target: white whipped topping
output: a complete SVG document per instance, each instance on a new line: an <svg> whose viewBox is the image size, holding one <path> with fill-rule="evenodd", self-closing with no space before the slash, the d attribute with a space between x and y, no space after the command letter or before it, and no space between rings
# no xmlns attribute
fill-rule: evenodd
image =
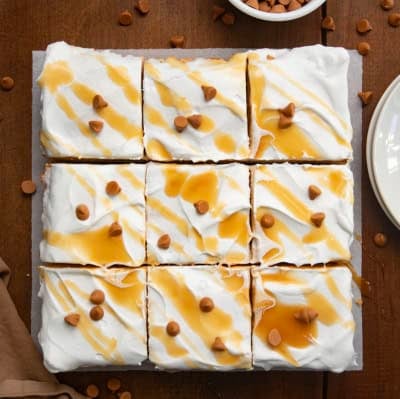
<svg viewBox="0 0 400 399"><path fill-rule="evenodd" d="M252 268L253 286L254 331L253 336L253 364L266 370L277 368L297 367L341 372L350 366L355 364L355 354L353 346L354 328L354 321L352 313L351 272L345 267L338 267L303 269L298 269L284 267ZM318 311L318 316L312 323L316 324L316 336L307 336L299 337L294 334L306 334L307 327L296 320L291 312L286 313L278 312L283 319L273 313L276 306L281 306L308 307L311 300L313 310ZM281 344L275 348L269 345L267 340L269 327L278 329L281 325ZM304 347L289 345L292 339L298 341L303 338L307 343ZM286 331L285 323L292 323L295 328L291 331ZM271 320L265 325L261 323L269 318ZM259 331L257 329L258 325L266 326ZM286 321L285 317L291 318Z"/></svg>
<svg viewBox="0 0 400 399"><path fill-rule="evenodd" d="M260 261L268 265L285 262L297 265L324 263L339 260L350 260L350 247L353 237L353 179L351 171L347 165L301 165L277 164L275 165L259 165L253 168L253 180L254 228L255 232L254 249L256 261ZM270 214L274 216L275 224L270 228L263 228L259 222L263 214ZM311 214L323 212L325 217L320 228L315 227L310 220ZM308 189L310 185L315 185L321 190L321 194L313 200L309 199Z"/></svg>
<svg viewBox="0 0 400 399"><path fill-rule="evenodd" d="M42 123L41 142L47 156L57 158L134 159L143 158L142 106L141 79L143 61L141 57L121 56L108 50L100 51L71 46L63 42L57 42L48 46L44 68L38 81L42 88ZM93 109L92 100L95 94L101 95L109 105L98 113ZM93 133L88 126L90 120L98 120L104 123L101 133Z"/></svg>
<svg viewBox="0 0 400 399"><path fill-rule="evenodd" d="M47 167L43 177L46 186L43 198L43 211L42 218L44 235L40 247L40 254L42 262L90 264L102 266L109 266L113 264L121 264L129 266L138 266L144 263L145 257L145 214L144 183L146 166L141 164L101 165L75 164L53 164ZM76 215L76 207L81 204L86 205L89 211L89 216L87 220L79 220ZM116 181L121 189L119 194L111 196L106 193L106 184L111 181ZM118 222L122 228L122 235L111 238L107 232L113 222Z"/></svg>
<svg viewBox="0 0 400 399"><path fill-rule="evenodd" d="M249 168L245 165L236 164L214 165L188 165L160 164L150 163L147 168L146 187L147 229L147 255L149 264L165 264L216 263L239 264L248 263L250 259L249 243L251 238L249 219L250 201L249 176ZM198 214L193 204L200 200L208 200L210 210L204 214ZM172 242L168 249L159 248L157 244L159 237L168 233Z"/></svg>
<svg viewBox="0 0 400 399"><path fill-rule="evenodd" d="M82 367L93 367L115 365L140 365L147 357L146 308L145 296L146 268L138 269L56 268L40 267L41 285L39 295L42 299L42 326L38 337L44 356L44 364L49 371L54 373L73 370ZM103 291L105 295L105 302L101 306L104 311L104 317L98 321L93 321L88 314L93 306L89 299L90 295L96 288ZM71 313L80 313L80 321L76 327L72 327L64 321L64 317Z"/></svg>
<svg viewBox="0 0 400 399"><path fill-rule="evenodd" d="M225 268L213 266L164 267L149 268L148 275L148 300L149 348L149 358L158 368L179 370L186 369L205 369L214 370L251 369L251 312L249 296L250 277L249 268ZM205 297L211 298L214 304L214 309L208 313L202 312L199 307L200 300ZM166 326L171 320L179 324L180 332L176 337L170 337L166 332ZM216 352L210 349L216 337L220 338L227 349L223 352Z"/></svg>

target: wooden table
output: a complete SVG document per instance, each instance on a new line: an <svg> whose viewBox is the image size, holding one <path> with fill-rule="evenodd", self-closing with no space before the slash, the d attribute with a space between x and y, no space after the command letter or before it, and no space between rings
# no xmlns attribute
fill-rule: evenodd
<svg viewBox="0 0 400 399"><path fill-rule="evenodd" d="M400 30L389 27L387 23L387 13L380 9L378 0L329 0L325 7L298 21L276 24L257 21L238 12L235 25L231 27L211 21L210 9L214 3L225 4L225 0L150 0L152 7L150 14L144 18L136 14L131 27L121 27L116 22L119 12L126 8L133 9L134 1L122 0L72 0L68 1L44 0L0 0L0 75L12 75L17 84L11 92L0 92L0 222L0 254L12 268L11 294L24 321L29 327L30 319L30 205L30 199L23 196L19 188L20 182L31 175L31 50L44 49L48 43L60 40L86 47L111 48L157 48L169 46L169 37L174 34L183 34L187 37L186 47L289 47L320 43L354 48L361 38L355 31L355 22L362 17L368 17L374 29L365 38L372 46L372 53L364 59L364 89L374 90L374 102L365 108L363 136L365 140L369 119L376 103L383 91L399 72L400 48ZM124 385L133 392L135 398L190 399L265 398L400 398L400 245L396 244L400 234L391 224L380 209L371 189L364 164L363 175L363 275L372 283L372 292L364 301L364 371L337 375L319 372L221 373L176 373L127 372L119 375ZM81 390L91 381L103 388L110 373L61 374L59 379ZM377 250L372 241L373 234L379 231L387 233L390 242L386 248ZM337 27L335 32L321 32L320 21L324 15L333 15Z"/></svg>

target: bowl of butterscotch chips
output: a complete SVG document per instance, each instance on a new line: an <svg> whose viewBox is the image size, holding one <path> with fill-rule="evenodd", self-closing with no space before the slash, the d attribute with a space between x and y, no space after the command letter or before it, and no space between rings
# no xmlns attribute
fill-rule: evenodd
<svg viewBox="0 0 400 399"><path fill-rule="evenodd" d="M229 0L231 4L244 13L253 17L261 20L277 22L286 21L297 19L311 13L323 4L327 0Z"/></svg>

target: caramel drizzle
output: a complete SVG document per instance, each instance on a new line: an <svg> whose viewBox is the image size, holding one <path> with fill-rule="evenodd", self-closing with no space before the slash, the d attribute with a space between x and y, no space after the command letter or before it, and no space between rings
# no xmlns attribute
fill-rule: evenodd
<svg viewBox="0 0 400 399"><path fill-rule="evenodd" d="M76 147L69 143L68 143L60 137L54 134L51 135L47 132L41 129L40 134L40 141L43 147L53 156L60 156L61 152L58 149L54 144L62 148L65 148L71 154L75 155L80 154Z"/></svg>

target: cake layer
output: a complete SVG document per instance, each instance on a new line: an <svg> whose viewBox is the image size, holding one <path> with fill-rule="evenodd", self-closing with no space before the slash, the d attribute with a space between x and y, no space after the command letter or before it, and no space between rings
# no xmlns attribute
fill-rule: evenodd
<svg viewBox="0 0 400 399"><path fill-rule="evenodd" d="M38 80L42 90L42 120L41 143L47 156L54 158L117 159L138 159L143 157L142 103L141 82L143 59L139 57L128 56L124 57L109 51L98 51L71 46L62 41L48 46L43 70ZM104 102L94 99L100 95Z"/></svg>
<svg viewBox="0 0 400 399"><path fill-rule="evenodd" d="M46 186L43 199L43 237L40 247L40 257L43 262L87 264L106 266L117 264L132 266L142 265L145 260L145 202L144 195L145 165L138 164L104 165L72 164L53 164L47 167L43 177Z"/></svg>
<svg viewBox="0 0 400 399"><path fill-rule="evenodd" d="M249 295L250 275L249 268L227 268L212 266L167 267L149 268L148 277L148 314L149 336L149 358L158 368L178 370L187 369L227 370L251 368L251 311Z"/></svg>
<svg viewBox="0 0 400 399"><path fill-rule="evenodd" d="M80 367L117 366L139 366L147 357L146 307L146 269L113 269L79 268L51 268L40 266L41 286L39 295L42 299L42 325L39 335L39 340L43 353L45 366L51 372L60 372L73 370Z"/></svg>

